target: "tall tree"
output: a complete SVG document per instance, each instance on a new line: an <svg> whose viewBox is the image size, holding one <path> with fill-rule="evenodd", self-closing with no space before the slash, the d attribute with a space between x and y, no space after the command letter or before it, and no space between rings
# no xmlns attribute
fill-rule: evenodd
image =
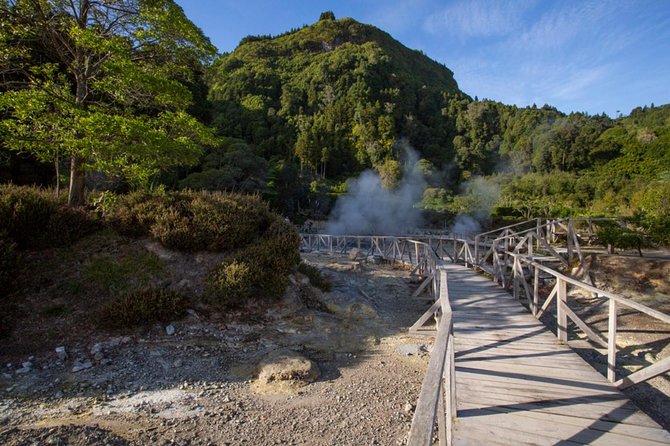
<svg viewBox="0 0 670 446"><path fill-rule="evenodd" d="M166 166L197 162L202 145L212 142L213 136L209 130L186 112L193 98L185 84L193 74L193 65L210 61L216 51L209 41L172 0L0 0L0 73L4 90L0 99L0 110L3 118L0 128L4 145L14 150L30 152L45 160L68 156L70 163L70 184L68 202L75 207L84 202L85 172L91 170L124 175L126 179L141 183Z"/></svg>

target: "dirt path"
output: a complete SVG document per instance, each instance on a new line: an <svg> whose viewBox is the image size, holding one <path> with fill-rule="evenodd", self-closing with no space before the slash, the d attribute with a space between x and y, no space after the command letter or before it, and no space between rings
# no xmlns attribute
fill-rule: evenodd
<svg viewBox="0 0 670 446"><path fill-rule="evenodd" d="M323 268L333 283L333 291L324 294L306 285L304 277L296 276L290 291L280 304L237 323L204 319L193 311L187 319L174 323L175 334L168 335L162 326L126 337L94 340L84 349L69 351L67 360L58 360L55 353L32 359L29 368L20 364L2 365L0 380L0 444L15 445L49 444L170 445L259 445L263 444L310 445L386 445L403 444L411 422L412 413L429 355L424 338L407 336L407 329L427 306L409 298L413 287L404 280L409 272L382 265L359 264L343 256L305 254L306 260ZM257 365L278 352L289 351L316 364L321 377L303 387L256 383ZM90 368L72 372L77 364Z"/></svg>

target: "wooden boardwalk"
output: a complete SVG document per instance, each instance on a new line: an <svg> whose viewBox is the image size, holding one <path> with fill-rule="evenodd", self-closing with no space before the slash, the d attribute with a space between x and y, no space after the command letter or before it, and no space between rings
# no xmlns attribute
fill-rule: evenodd
<svg viewBox="0 0 670 446"><path fill-rule="evenodd" d="M489 280L460 265L447 264L449 297L453 311L456 348L456 388L458 415L456 426L456 445L567 445L588 444L614 446L619 445L629 446L670 444L670 434L642 412L619 391L568 347L560 344L555 336L507 293Z"/></svg>

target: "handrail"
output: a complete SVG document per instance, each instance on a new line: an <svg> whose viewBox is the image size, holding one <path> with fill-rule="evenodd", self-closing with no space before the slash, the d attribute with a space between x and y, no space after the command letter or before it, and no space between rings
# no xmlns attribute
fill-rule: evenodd
<svg viewBox="0 0 670 446"><path fill-rule="evenodd" d="M623 389L670 371L670 356L616 381L616 363L617 307L623 306L639 311L666 323L670 323L670 316L616 294L566 275L539 262L537 256L543 252L562 261L563 266L571 264L572 254L577 253L583 270L589 277L573 222L582 220L591 222L603 219L586 219L531 220L475 236L474 241L452 236L337 236L321 234L301 234L302 244L311 249L347 252L353 240L360 249L367 242L368 254L381 255L387 259L411 263L415 267L413 271L425 277L413 297L429 288L436 301L409 331L420 332L419 328L434 317L438 320L437 332L432 331L436 338L427 373L422 386L407 445L431 445L434 426L437 418L440 445L453 444L453 430L456 417L453 327L453 320L448 300L448 280L446 271L441 268L442 258L449 256L453 262L487 271L508 290L512 285L515 299L524 294L534 316L539 320L555 299L557 324L556 336L563 342L567 342L568 319L572 320L593 342L607 348L608 366L607 377L616 387ZM607 338L595 332L568 306L567 285L581 288L591 293L608 299L609 304ZM566 231L568 247L567 260L558 254L552 246L557 226ZM540 307L539 271L549 275L557 282ZM478 248L482 237L493 233L501 234L494 238L486 237L490 247L481 257ZM536 227L505 235L499 232L536 221ZM528 285L524 268L530 271L533 283ZM491 257L492 270L484 263ZM474 243L474 256L470 244Z"/></svg>
<svg viewBox="0 0 670 446"><path fill-rule="evenodd" d="M508 253L516 260L513 273L516 286L514 294L518 298L519 288L518 284L522 284L534 315L539 319L551 302L556 296L557 337L563 342L568 342L567 327L567 319L571 319L593 342L607 348L607 379L620 389L624 389L670 371L670 356L662 359L629 375L618 380L616 378L616 364L617 310L619 305L630 308L652 317L662 322L670 324L670 316L659 311L629 299L621 295L603 290L549 268L527 256L520 254ZM569 284L608 299L608 326L606 339L592 330L567 304L568 300L567 288ZM518 267L523 263L534 269L533 277L538 277L538 272L542 271L551 275L557 280L553 290L547 298L541 310L537 312L537 306L539 299L539 291L537 286L533 286L532 292L526 283L523 270Z"/></svg>
<svg viewBox="0 0 670 446"><path fill-rule="evenodd" d="M407 446L423 446L432 445L433 434L436 418L438 422L438 434L440 446L453 445L454 435L454 426L456 417L455 358L452 311L449 301L447 271L438 265L439 281L439 299L438 328L428 367L421 388L407 441Z"/></svg>

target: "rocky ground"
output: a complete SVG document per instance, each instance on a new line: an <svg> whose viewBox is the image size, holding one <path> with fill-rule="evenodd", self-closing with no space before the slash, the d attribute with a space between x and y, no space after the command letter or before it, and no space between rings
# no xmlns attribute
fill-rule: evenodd
<svg viewBox="0 0 670 446"><path fill-rule="evenodd" d="M3 362L0 378L0 445L142 445L146 444L169 445L274 445L391 445L404 443L429 355L428 339L409 336L406 330L426 308L426 304L409 298L414 286L407 281L408 271L385 265L373 265L341 256L304 254L307 261L323 268L335 287L326 294L309 286L306 278L297 274L283 302L236 322L218 322L191 309L186 319L124 336L91 339L86 344L56 345L47 353Z"/></svg>
<svg viewBox="0 0 670 446"><path fill-rule="evenodd" d="M407 335L407 329L428 306L409 297L416 286L408 281L409 272L389 265L377 265L337 255L302 254L306 261L321 268L335 286L326 294L310 286L306 277L296 274L284 300L270 307L260 305L243 313L216 316L201 308L191 309L185 319L116 335L78 334L79 342L67 341L50 345L50 338L25 340L24 346L49 346L27 354L21 349L5 349L15 353L0 357L0 445L226 445L302 445L403 445L430 353L430 339ZM614 257L598 259L597 269L599 285L621 293L637 290L632 298L666 312L670 262L628 260ZM636 314L620 314L620 371L635 369L668 355L667 328ZM667 377L659 377L626 393L665 426L670 425L670 393ZM606 305L587 296L574 296L574 308L596 329L606 330ZM159 257L173 263L172 272L192 271L187 266L207 259L175 258L176 254L147 247ZM596 368L605 370L605 355L590 345L580 349L576 333L571 344ZM177 275L172 283L198 286L200 278ZM50 331L30 327L35 336Z"/></svg>

